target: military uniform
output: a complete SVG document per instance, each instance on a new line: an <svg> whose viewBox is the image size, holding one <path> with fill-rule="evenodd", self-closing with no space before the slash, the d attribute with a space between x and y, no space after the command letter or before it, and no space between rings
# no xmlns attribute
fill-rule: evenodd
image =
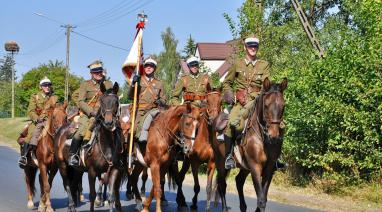
<svg viewBox="0 0 382 212"><path fill-rule="evenodd" d="M198 105L206 99L207 86L210 82L209 76L207 74L203 74L199 73L199 58L195 57L194 55L187 59L187 65L190 69L190 74L184 76L179 79L172 94L171 105L180 105L182 97L184 101L188 101Z"/></svg>
<svg viewBox="0 0 382 212"><path fill-rule="evenodd" d="M69 152L69 165L76 167L80 165L78 154L77 156L78 149L83 140L90 140L91 134L95 119L95 115L96 115L100 106L99 100L102 94L100 90L100 85L102 82L107 90L113 87L112 81L105 80L105 76L103 74L103 64L101 60L96 60L88 66L90 73L95 74L101 78L98 80L94 79L88 80L80 84L80 87L74 96L76 97L77 101L77 105L80 111L79 125L78 129L74 134Z"/></svg>
<svg viewBox="0 0 382 212"><path fill-rule="evenodd" d="M233 62L223 83L223 92L233 92L232 86L235 85L236 102L231 111L229 115L229 119L228 126L225 132L226 136L233 137L235 132L232 132L233 128L238 132L242 131L244 126L244 121L243 116L247 116L250 110L253 106L254 100L260 92L262 85L264 79L270 76L269 63L263 60L258 59L254 61L249 61L243 58L239 58Z"/></svg>
<svg viewBox="0 0 382 212"><path fill-rule="evenodd" d="M138 89L138 102L135 122L136 130L135 136L138 138L141 132L143 122L149 111L153 109L158 107L157 103L158 99L164 104L166 100L164 88L162 82L154 77L150 78L146 76L142 76L140 79L140 83ZM132 100L134 92L134 87L131 86L129 90L129 96Z"/></svg>
<svg viewBox="0 0 382 212"><path fill-rule="evenodd" d="M189 101L193 102L198 103L205 100L205 96L207 92L207 85L210 81L208 75L206 74L201 74L199 73L195 75L191 74L186 75L180 78L176 84L172 94L171 103L173 105L180 105L181 103L182 96L184 101Z"/></svg>
<svg viewBox="0 0 382 212"><path fill-rule="evenodd" d="M31 95L29 102L28 110L28 114L32 122L28 130L28 134L25 141L30 144L36 146L37 146L39 137L47 119L47 111L51 106L51 104L46 104L47 102L50 98L54 98L54 100L48 102L55 104L58 98L54 95L47 95L43 92L41 91L39 92Z"/></svg>
<svg viewBox="0 0 382 212"><path fill-rule="evenodd" d="M81 112L79 120L79 127L76 133L74 134L75 138L81 140L85 135L85 134L94 121L94 116L100 107L99 102L99 98L101 95L100 87L100 83L92 79L86 81L81 84L78 93L78 106ZM109 89L113 87L113 85L111 81L106 80L102 82L104 83L106 89Z"/></svg>
<svg viewBox="0 0 382 212"><path fill-rule="evenodd" d="M30 98L28 107L27 111L30 118L32 122L28 128L28 133L26 137L25 142L22 146L21 151L21 156L18 162L20 167L24 169L27 164L27 156L28 152L32 151L32 156L35 157L34 153L37 147L40 136L45 125L48 117L48 111L57 101L57 96L55 96L50 88L52 84L50 80L46 77L40 81L40 86L42 90L39 92L32 94ZM49 86L49 90L43 91Z"/></svg>

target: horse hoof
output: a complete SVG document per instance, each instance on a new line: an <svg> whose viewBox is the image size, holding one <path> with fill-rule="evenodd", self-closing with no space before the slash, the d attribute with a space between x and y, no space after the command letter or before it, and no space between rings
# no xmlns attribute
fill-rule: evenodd
<svg viewBox="0 0 382 212"><path fill-rule="evenodd" d="M67 212L76 212L76 210L74 206L69 206Z"/></svg>
<svg viewBox="0 0 382 212"><path fill-rule="evenodd" d="M135 206L135 210L139 211L143 210L143 204L141 203L137 203L136 208Z"/></svg>
<svg viewBox="0 0 382 212"><path fill-rule="evenodd" d="M33 201L28 201L27 206L28 209L34 209L34 205Z"/></svg>
<svg viewBox="0 0 382 212"><path fill-rule="evenodd" d="M38 210L40 212L45 212L45 210L46 206L43 206L39 205Z"/></svg>
<svg viewBox="0 0 382 212"><path fill-rule="evenodd" d="M131 193L126 193L126 197L127 201L129 201L133 199L134 197L135 196Z"/></svg>
<svg viewBox="0 0 382 212"><path fill-rule="evenodd" d="M109 201L107 200L105 201L104 202L104 206L107 207L109 206Z"/></svg>
<svg viewBox="0 0 382 212"><path fill-rule="evenodd" d="M95 207L102 207L103 205L103 201L102 201L97 198L96 198L94 202Z"/></svg>
<svg viewBox="0 0 382 212"><path fill-rule="evenodd" d="M82 193L80 196L80 201L83 202L85 201L85 197Z"/></svg>
<svg viewBox="0 0 382 212"><path fill-rule="evenodd" d="M54 209L50 206L48 206L45 210L45 212L54 212Z"/></svg>
<svg viewBox="0 0 382 212"><path fill-rule="evenodd" d="M188 206L179 206L178 209L178 211L189 211Z"/></svg>

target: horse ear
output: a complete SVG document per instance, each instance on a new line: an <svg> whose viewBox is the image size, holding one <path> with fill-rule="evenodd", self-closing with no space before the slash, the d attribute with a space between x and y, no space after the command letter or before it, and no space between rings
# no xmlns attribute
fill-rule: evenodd
<svg viewBox="0 0 382 212"><path fill-rule="evenodd" d="M267 78L269 77L266 77L263 82L263 89L264 91L268 91L270 88L270 84L271 84L269 79Z"/></svg>
<svg viewBox="0 0 382 212"><path fill-rule="evenodd" d="M68 101L66 100L65 100L63 105L63 109L66 109L68 105Z"/></svg>
<svg viewBox="0 0 382 212"><path fill-rule="evenodd" d="M119 84L116 82L115 81L113 88L113 93L116 94L118 93L119 89Z"/></svg>
<svg viewBox="0 0 382 212"><path fill-rule="evenodd" d="M284 78L282 82L281 83L281 90L282 92L287 88L288 82L287 78Z"/></svg>
<svg viewBox="0 0 382 212"><path fill-rule="evenodd" d="M191 103L189 102L186 103L187 113L191 113L192 109L191 107Z"/></svg>
<svg viewBox="0 0 382 212"><path fill-rule="evenodd" d="M212 90L210 83L207 83L206 87L207 93L211 92Z"/></svg>
<svg viewBox="0 0 382 212"><path fill-rule="evenodd" d="M104 93L106 92L106 88L103 82L101 83L100 84L100 90L103 94Z"/></svg>

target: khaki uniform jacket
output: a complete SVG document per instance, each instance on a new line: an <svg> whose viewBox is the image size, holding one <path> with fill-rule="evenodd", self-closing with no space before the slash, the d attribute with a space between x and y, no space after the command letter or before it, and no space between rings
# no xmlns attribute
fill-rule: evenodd
<svg viewBox="0 0 382 212"><path fill-rule="evenodd" d="M48 109L52 106L47 104L46 104L50 97L55 98L55 100L51 102L55 104L57 100L57 96L53 95L49 96L47 95L42 91L40 91L40 92L32 94L30 98L28 107L27 112L28 110L28 115L33 122L35 122L39 119L46 119L47 117L47 109Z"/></svg>
<svg viewBox="0 0 382 212"><path fill-rule="evenodd" d="M80 84L78 99L78 105L79 109L85 113L89 118L92 111L97 111L100 105L99 106L99 101L101 94L100 88L100 84L98 83L94 80L88 80ZM113 85L111 81L105 80L103 82L107 90L113 87Z"/></svg>
<svg viewBox="0 0 382 212"><path fill-rule="evenodd" d="M243 58L239 58L233 62L223 83L223 92L229 91L233 91L233 86L235 86L235 91L237 91L245 89L249 90L248 94L249 100L253 100L259 93L261 89L263 81L266 77L270 78L270 72L269 63L264 60L257 59L254 63L248 62Z"/></svg>
<svg viewBox="0 0 382 212"><path fill-rule="evenodd" d="M184 76L180 78L176 84L172 94L171 100L171 104L174 105L178 105L181 103L181 99L185 93L189 92L201 96L206 95L207 91L207 84L211 82L210 81L209 76L206 74L200 74L200 73L196 75L189 74Z"/></svg>
<svg viewBox="0 0 382 212"><path fill-rule="evenodd" d="M166 100L164 88L162 82L154 77L150 79L145 76L141 76L140 84L138 88L138 110L143 110L147 111L157 106L153 103L158 99L158 96L164 103ZM128 92L130 100L131 99L133 99L134 92L134 88L130 87Z"/></svg>

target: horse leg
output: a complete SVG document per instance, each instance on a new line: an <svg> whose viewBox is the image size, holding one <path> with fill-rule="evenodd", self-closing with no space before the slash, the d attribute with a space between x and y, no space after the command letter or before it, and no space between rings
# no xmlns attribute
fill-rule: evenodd
<svg viewBox="0 0 382 212"><path fill-rule="evenodd" d="M132 174L129 174L128 176L128 180L126 186L126 190L125 195L127 199L127 201L132 200L134 197L132 190L132 185L133 187L131 180L132 182ZM134 170L133 171L134 173Z"/></svg>
<svg viewBox="0 0 382 212"><path fill-rule="evenodd" d="M267 203L267 196L270 185L271 182L273 177L274 172L274 168L273 164L275 163L268 163L264 170L264 174L262 178L262 185L265 204Z"/></svg>
<svg viewBox="0 0 382 212"><path fill-rule="evenodd" d="M113 210L114 204L115 206L117 211L121 211L122 210L121 205L118 199L116 198L119 197L119 184L121 184L117 181L120 181L120 177L119 170L114 168L114 169L111 170L108 185L109 183L109 211L112 212ZM117 206L119 203L119 209L118 206ZM118 192L118 196L117 195Z"/></svg>
<svg viewBox="0 0 382 212"><path fill-rule="evenodd" d="M27 166L24 168L26 187L27 187L28 201L27 205L28 209L33 209L34 207L33 197L35 192L35 178L37 173L37 169L33 167L29 166Z"/></svg>
<svg viewBox="0 0 382 212"><path fill-rule="evenodd" d="M39 176L40 192L40 199L38 209L38 211L44 211L46 207L45 203L45 199L44 190L42 177L41 170Z"/></svg>
<svg viewBox="0 0 382 212"><path fill-rule="evenodd" d="M192 172L194 180L194 196L192 200L191 210L197 210L197 198L200 191L200 187L199 183L198 174L200 163L201 162L197 160L193 160L193 163L191 164Z"/></svg>
<svg viewBox="0 0 382 212"><path fill-rule="evenodd" d="M206 207L206 211L210 211L210 205L212 189L212 185L213 179L215 168L215 163L212 159L208 162L207 167L207 183L206 190L207 196Z"/></svg>
<svg viewBox="0 0 382 212"><path fill-rule="evenodd" d="M149 211L149 207L153 198L154 195L155 197L157 202L156 203L156 212L161 212L161 196L162 190L161 192L160 175L160 164L157 163L159 162L155 162L153 163L152 163L150 168L152 176L152 184L153 182L152 190L151 190L149 198L147 198L144 204L144 208L143 211Z"/></svg>
<svg viewBox="0 0 382 212"><path fill-rule="evenodd" d="M90 207L90 211L94 212L94 203L96 196L95 186L96 176L95 171L91 169L91 171L89 168L88 175L89 186L90 194L89 192Z"/></svg>
<svg viewBox="0 0 382 212"><path fill-rule="evenodd" d="M241 169L237 176L235 177L236 185L238 191L240 202L240 210L243 212L245 212L247 209L247 207L244 196L243 189L244 184L247 177L250 172L246 170L242 169Z"/></svg>
<svg viewBox="0 0 382 212"><path fill-rule="evenodd" d="M131 195L135 194L136 208L134 208L138 211L142 210L143 207L142 200L141 196L138 189L138 184L139 176L142 171L143 170L148 169L138 164L134 167L132 174L129 176L129 180L131 185L132 191ZM147 172L146 173L147 175Z"/></svg>
<svg viewBox="0 0 382 212"><path fill-rule="evenodd" d="M95 202L95 206L98 207L102 207L104 202L103 195L103 185L104 185L102 181L100 180L99 179L99 184L96 196Z"/></svg>
<svg viewBox="0 0 382 212"><path fill-rule="evenodd" d="M75 203L74 203L71 191L69 179L67 175L67 168L65 164L64 165L60 164L59 170L60 172L61 178L62 176L63 184L64 188L67 193L68 197L68 212L74 212L75 210Z"/></svg>
<svg viewBox="0 0 382 212"><path fill-rule="evenodd" d="M226 198L225 197L227 184L226 183L226 179L225 179L227 174L227 170L225 168L222 168L218 169L217 175L218 191L221 198L222 204L222 211L227 212L228 212L228 207L226 202Z"/></svg>
<svg viewBox="0 0 382 212"><path fill-rule="evenodd" d="M141 180L142 178L142 184L140 192L141 192L141 196L145 196L146 194L145 195L146 191L145 187L148 177L147 168L144 168L143 170Z"/></svg>
<svg viewBox="0 0 382 212"><path fill-rule="evenodd" d="M183 207L187 206L184 195L182 189L182 185L186 174L191 164L190 163L189 158L185 158L183 162L182 167L177 177L177 182L176 182L178 187L177 192L177 194L176 201L179 207Z"/></svg>
<svg viewBox="0 0 382 212"><path fill-rule="evenodd" d="M48 172L46 164L42 163L39 163L39 167L41 178L43 184L43 188L44 198L43 197L45 204L45 211L48 212L53 212L53 208L51 207L50 194L50 188L48 176Z"/></svg>
<svg viewBox="0 0 382 212"><path fill-rule="evenodd" d="M165 173L162 177L161 175L161 182L160 180L162 193L161 198L161 206L167 206L168 204L168 202L165 196L164 188L165 184Z"/></svg>
<svg viewBox="0 0 382 212"><path fill-rule="evenodd" d="M262 169L261 164L253 164L251 168L251 174L254 187L256 192L257 198L257 205L256 212L261 211L259 212L264 212L265 210L266 201L265 200L263 191L261 183L262 179L261 181L262 175L261 177Z"/></svg>

